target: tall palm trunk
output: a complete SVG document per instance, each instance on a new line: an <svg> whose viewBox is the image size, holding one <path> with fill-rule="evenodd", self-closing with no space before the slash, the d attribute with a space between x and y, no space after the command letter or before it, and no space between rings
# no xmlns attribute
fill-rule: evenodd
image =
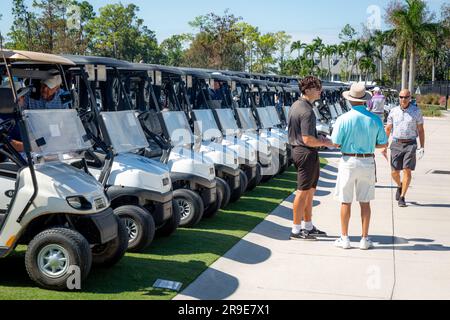
<svg viewBox="0 0 450 320"><path fill-rule="evenodd" d="M380 50L380 56L379 63L380 61L379 70L379 79L382 80L383 78L383 48L381 45Z"/></svg>
<svg viewBox="0 0 450 320"><path fill-rule="evenodd" d="M408 78L407 69L407 59L405 54L402 60L402 81L401 90L406 89L407 85Z"/></svg>
<svg viewBox="0 0 450 320"><path fill-rule="evenodd" d="M433 57L432 66L432 84L434 85L435 81L435 77L436 78L435 76L436 66L435 60Z"/></svg>
<svg viewBox="0 0 450 320"><path fill-rule="evenodd" d="M410 52L410 61L409 80L409 84L408 88L411 93L414 94L415 75L415 49L413 45Z"/></svg>

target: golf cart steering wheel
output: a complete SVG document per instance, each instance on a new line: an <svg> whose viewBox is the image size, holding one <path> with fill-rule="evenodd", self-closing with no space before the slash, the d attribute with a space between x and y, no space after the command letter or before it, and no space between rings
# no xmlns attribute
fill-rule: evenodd
<svg viewBox="0 0 450 320"><path fill-rule="evenodd" d="M0 123L0 135L3 136L7 137L10 132L11 132L15 125L15 121L14 119L10 119L5 121L4 121Z"/></svg>

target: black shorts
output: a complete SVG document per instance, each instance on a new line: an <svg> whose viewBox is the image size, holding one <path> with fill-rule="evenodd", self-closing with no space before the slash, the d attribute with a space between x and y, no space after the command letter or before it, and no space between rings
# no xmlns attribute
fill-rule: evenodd
<svg viewBox="0 0 450 320"><path fill-rule="evenodd" d="M409 169L413 171L416 169L416 162L417 164L416 156L418 145L417 147L417 142L414 141L410 143L403 143L393 142L390 148L391 150L391 166L394 171L401 171L405 169Z"/></svg>
<svg viewBox="0 0 450 320"><path fill-rule="evenodd" d="M318 151L299 146L293 147L292 155L294 163L298 173L298 191L305 191L317 188L320 176L320 160Z"/></svg>

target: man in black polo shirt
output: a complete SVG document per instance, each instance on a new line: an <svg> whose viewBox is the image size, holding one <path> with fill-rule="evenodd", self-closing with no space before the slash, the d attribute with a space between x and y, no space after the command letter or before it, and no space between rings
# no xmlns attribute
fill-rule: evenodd
<svg viewBox="0 0 450 320"><path fill-rule="evenodd" d="M295 165L298 171L298 189L293 206L293 227L291 237L292 240L316 240L316 237L320 237L327 236L326 233L319 230L313 225L312 218L313 200L317 187L320 175L320 162L317 148L322 147L332 147L333 143L327 139L319 139L316 128L316 118L313 108L313 103L321 98L322 85L320 80L315 77L310 76L303 79L300 83L300 89L302 93L302 97L294 103L290 110L288 122L289 124L289 142L293 148L293 157Z"/></svg>

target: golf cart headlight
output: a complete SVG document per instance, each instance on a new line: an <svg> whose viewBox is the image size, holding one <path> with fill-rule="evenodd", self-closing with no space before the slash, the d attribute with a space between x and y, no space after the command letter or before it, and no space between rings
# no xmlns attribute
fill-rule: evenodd
<svg viewBox="0 0 450 320"><path fill-rule="evenodd" d="M168 178L167 178L163 179L162 183L163 181L163 186L165 186L169 185L170 181L170 179Z"/></svg>
<svg viewBox="0 0 450 320"><path fill-rule="evenodd" d="M215 175L215 168L210 168L210 173L211 175Z"/></svg>
<svg viewBox="0 0 450 320"><path fill-rule="evenodd" d="M77 210L88 210L92 209L92 204L83 197L68 197L67 200L68 204L73 208Z"/></svg>

